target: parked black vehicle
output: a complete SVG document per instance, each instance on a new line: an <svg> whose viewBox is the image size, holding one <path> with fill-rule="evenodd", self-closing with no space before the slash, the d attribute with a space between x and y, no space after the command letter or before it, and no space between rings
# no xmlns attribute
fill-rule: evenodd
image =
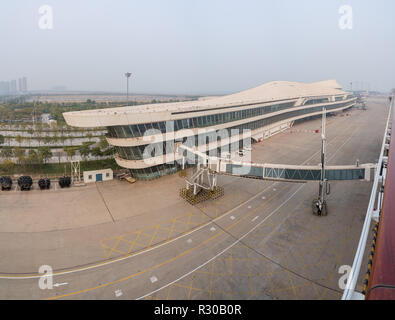
<svg viewBox="0 0 395 320"><path fill-rule="evenodd" d="M47 189L51 189L50 188L51 183L49 178L42 178L38 181L38 185L41 190Z"/></svg>
<svg viewBox="0 0 395 320"><path fill-rule="evenodd" d="M0 182L1 188L3 191L6 190L11 190L12 186L12 181L11 177L7 176L1 176L0 178Z"/></svg>
<svg viewBox="0 0 395 320"><path fill-rule="evenodd" d="M61 188L70 187L71 183L71 178L68 176L64 176L59 178L59 184Z"/></svg>
<svg viewBox="0 0 395 320"><path fill-rule="evenodd" d="M26 191L30 190L33 184L33 181L31 177L29 176L22 176L18 178L18 185L22 191Z"/></svg>

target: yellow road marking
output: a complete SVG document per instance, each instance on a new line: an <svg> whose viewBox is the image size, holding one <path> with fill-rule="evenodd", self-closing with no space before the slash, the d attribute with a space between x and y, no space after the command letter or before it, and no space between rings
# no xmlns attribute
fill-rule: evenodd
<svg viewBox="0 0 395 320"><path fill-rule="evenodd" d="M155 238L159 228L159 224L158 226L157 224L156 229L154 233L148 246L148 248L150 248L154 238Z"/></svg>
<svg viewBox="0 0 395 320"><path fill-rule="evenodd" d="M168 232L168 237L164 239L160 239L159 243L164 240L170 241L171 236L174 231L178 231L177 236L181 236L202 225L206 220L206 214L202 213L194 213L192 212L182 216L158 224L159 228L155 233L159 230L162 230ZM135 232L123 234L115 237L105 238L99 241L103 247L109 248L113 247L104 243L105 240L110 241L114 239L118 239L120 237L125 237L131 235L146 235L150 237L152 235L147 233L143 231L146 231L154 229L150 227L151 228L139 230ZM116 242L116 244L110 252L110 254L105 253L106 259L111 259L111 252L117 252L126 256L132 252L131 248L127 253L121 250L114 250L120 244ZM186 226L186 230L182 231L175 229L175 222L185 224L182 220L188 216L188 221ZM200 217L201 219L200 225L194 226L189 230L188 229L190 222L191 217ZM227 213L227 211L220 216L218 210L218 203L223 200L217 200L216 211L215 218L210 218L213 220ZM170 222L171 224L170 229L161 227L161 225L165 225ZM236 202L240 200L241 196L236 194ZM145 247L144 246L139 250L145 249L149 249L151 246ZM230 205L227 201L226 205ZM152 246L152 240L151 243Z"/></svg>
<svg viewBox="0 0 395 320"><path fill-rule="evenodd" d="M128 253L131 252L131 251L136 243L138 238L139 238L142 232L141 230L137 235L130 247L128 251Z"/></svg>
<svg viewBox="0 0 395 320"><path fill-rule="evenodd" d="M250 216L263 205L268 202L262 203L248 214L235 222L226 228L222 230L216 234L202 242L196 246L181 253L152 267L130 275L123 278L102 284L101 285L85 289L69 293L53 297L48 298L45 300L52 300L66 297L87 292L95 290L130 279L158 268L171 262L197 249L210 242L234 227L246 219ZM268 199L271 199L275 198L282 193L277 191L273 196ZM286 185L280 191L284 190L288 186Z"/></svg>
<svg viewBox="0 0 395 320"><path fill-rule="evenodd" d="M189 286L188 290L189 288L188 295L187 299L190 300L191 292L193 287L194 275L192 275L192 278L190 284L190 288Z"/></svg>
<svg viewBox="0 0 395 320"><path fill-rule="evenodd" d="M118 261L121 261L126 258L135 256L151 250L157 247L163 246L169 242L174 241L172 240L161 243L159 243L151 248L145 248L141 250L137 251L132 254L126 254L120 257L112 259L109 261L103 261L87 266L77 268L73 268L60 271L57 271L53 273L54 276L69 273L86 270L92 268L99 267L106 264L110 263L114 263ZM37 274L23 274L25 275L11 276L11 275L6 278L16 279L20 278L33 277L39 278L41 276ZM203 225L199 225L193 229L189 230L186 234L192 233ZM222 214L218 219L227 214L234 209L234 208ZM169 229L159 227L159 230L169 231ZM185 235L185 234L182 234L178 236L181 237ZM115 238L107 238L107 240L113 239ZM246 202L250 201L252 199L248 199ZM111 246L106 247L111 249ZM132 232L128 234L133 234ZM138 232L133 232L136 233Z"/></svg>
<svg viewBox="0 0 395 320"><path fill-rule="evenodd" d="M171 236L171 235L173 232L175 225L175 224L177 220L175 217L172 221L172 225L170 229L170 232L169 232L167 240L169 240Z"/></svg>
<svg viewBox="0 0 395 320"><path fill-rule="evenodd" d="M122 236L121 236L119 237L118 237L117 241L114 246L115 247L112 247L109 253L109 256L111 256L112 251L115 249L121 240Z"/></svg>
<svg viewBox="0 0 395 320"><path fill-rule="evenodd" d="M169 300L170 294L174 285L171 285L169 288L168 293L166 299L167 300Z"/></svg>

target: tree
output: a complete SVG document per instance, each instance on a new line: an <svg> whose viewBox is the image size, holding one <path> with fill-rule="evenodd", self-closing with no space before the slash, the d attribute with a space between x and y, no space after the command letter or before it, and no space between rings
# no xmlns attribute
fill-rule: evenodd
<svg viewBox="0 0 395 320"><path fill-rule="evenodd" d="M98 157L102 156L103 154L100 148L101 147L94 147L96 148L92 148L91 153L93 156Z"/></svg>
<svg viewBox="0 0 395 320"><path fill-rule="evenodd" d="M5 139L3 135L0 134L0 145L4 144Z"/></svg>
<svg viewBox="0 0 395 320"><path fill-rule="evenodd" d="M67 137L62 134L59 138L61 142L61 144L64 148L65 145L65 141L67 140Z"/></svg>
<svg viewBox="0 0 395 320"><path fill-rule="evenodd" d="M81 155L84 159L85 161L87 157L88 157L91 152L91 150L89 146L89 143L84 143L82 144L84 145L80 146L79 151Z"/></svg>
<svg viewBox="0 0 395 320"><path fill-rule="evenodd" d="M87 137L89 142L90 142L93 136L92 133L89 133L85 136Z"/></svg>
<svg viewBox="0 0 395 320"><path fill-rule="evenodd" d="M57 130L56 132L55 130L52 135L51 141L55 144L57 143L59 139L58 134Z"/></svg>
<svg viewBox="0 0 395 320"><path fill-rule="evenodd" d="M1 165L1 169L6 172L9 173L11 173L13 170L15 166L15 164L12 160L6 159L2 161Z"/></svg>
<svg viewBox="0 0 395 320"><path fill-rule="evenodd" d="M64 148L65 152L66 150L67 155L70 159L71 161L72 159L75 154L75 149L71 147L67 148Z"/></svg>
<svg viewBox="0 0 395 320"><path fill-rule="evenodd" d="M53 155L51 150L50 147L39 147L38 150L38 154L39 156L45 164L50 158L52 158Z"/></svg>
<svg viewBox="0 0 395 320"><path fill-rule="evenodd" d="M50 124L51 130L55 131L56 133L57 131L57 123L55 122L51 122Z"/></svg>
<svg viewBox="0 0 395 320"><path fill-rule="evenodd" d="M109 145L106 138L102 136L101 138L100 136L99 146L101 150L103 150L107 149Z"/></svg>
<svg viewBox="0 0 395 320"><path fill-rule="evenodd" d="M58 163L60 164L61 157L62 157L64 152L65 152L64 150L60 151L62 150L56 150L58 151L54 151L53 155L58 158Z"/></svg>
<svg viewBox="0 0 395 320"><path fill-rule="evenodd" d="M26 159L29 164L36 164L40 162L40 160L38 156L38 153L33 149L29 149L28 155L27 159Z"/></svg>
<svg viewBox="0 0 395 320"><path fill-rule="evenodd" d="M0 152L0 156L3 158L4 158L8 159L13 157L13 150L10 148L2 148Z"/></svg>
<svg viewBox="0 0 395 320"><path fill-rule="evenodd" d="M103 155L107 156L112 155L115 153L115 149L116 148L112 147L107 149L103 152Z"/></svg>
<svg viewBox="0 0 395 320"><path fill-rule="evenodd" d="M15 138L15 140L19 145L20 148L21 146L22 141L23 143L24 138L18 134Z"/></svg>
<svg viewBox="0 0 395 320"><path fill-rule="evenodd" d="M24 163L26 159L25 154L25 150L21 148L15 148L14 150L14 154L17 159L17 162L20 164L24 164Z"/></svg>

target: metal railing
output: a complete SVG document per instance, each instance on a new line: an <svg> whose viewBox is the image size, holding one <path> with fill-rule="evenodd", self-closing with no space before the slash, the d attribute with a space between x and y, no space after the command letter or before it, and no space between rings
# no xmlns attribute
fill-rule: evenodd
<svg viewBox="0 0 395 320"><path fill-rule="evenodd" d="M383 175L385 175L385 170L383 170L383 165L387 157L384 155L388 137L389 137L389 126L393 110L394 102L394 96L391 101L385 130L379 159L377 165L371 194L359 242L350 273L348 277L346 286L341 300L353 300L364 299L364 295L355 291L356 286L359 276L362 262L370 229L371 222L374 217L376 212L380 212L380 208L375 209L374 207L379 190L378 189L379 182L383 180ZM378 205L381 205L379 201Z"/></svg>

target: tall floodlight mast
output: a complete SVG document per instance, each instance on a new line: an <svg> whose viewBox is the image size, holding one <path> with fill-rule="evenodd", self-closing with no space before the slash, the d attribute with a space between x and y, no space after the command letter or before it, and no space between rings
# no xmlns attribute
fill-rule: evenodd
<svg viewBox="0 0 395 320"><path fill-rule="evenodd" d="M322 166L321 172L320 191L320 200L322 204L324 201L324 193L322 192L324 183L325 181L325 164L326 144L326 109L327 108L323 107L322 121L322 125L321 148L321 168Z"/></svg>
<svg viewBox="0 0 395 320"><path fill-rule="evenodd" d="M327 108L323 107L322 120L322 124L321 147L321 178L319 184L319 194L318 199L313 200L313 213L320 216L327 215L327 206L325 198L325 194L329 195L330 191L328 181L325 177L325 166L326 144L326 109Z"/></svg>
<svg viewBox="0 0 395 320"><path fill-rule="evenodd" d="M128 82L129 84L129 79L131 75L130 71L129 73L128 71L126 74L125 72L125 76L127 80L127 102L129 101L129 97L128 99L129 93L129 86Z"/></svg>

